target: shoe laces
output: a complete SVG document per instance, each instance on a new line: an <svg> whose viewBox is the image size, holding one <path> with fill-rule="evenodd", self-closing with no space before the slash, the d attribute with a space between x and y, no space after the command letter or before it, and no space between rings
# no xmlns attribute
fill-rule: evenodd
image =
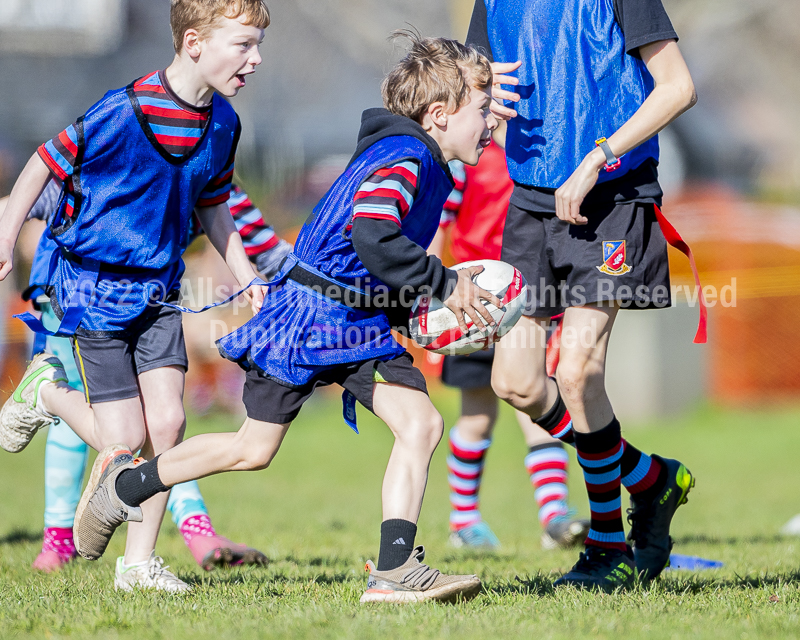
<svg viewBox="0 0 800 640"><path fill-rule="evenodd" d="M158 556L153 556L147 566L148 574L149 579L155 582L160 579L171 582L182 582L175 575L168 571L169 565L164 565L164 561L162 557Z"/></svg>
<svg viewBox="0 0 800 640"><path fill-rule="evenodd" d="M401 584L406 584L416 589L424 590L432 586L435 581L440 574L440 571L432 568L421 562L417 566L407 572L401 580Z"/></svg>
<svg viewBox="0 0 800 640"><path fill-rule="evenodd" d="M610 566L611 562L611 555L607 549L591 545L586 547L586 551L580 553L579 558L572 571L590 574L599 568L603 567Z"/></svg>
<svg viewBox="0 0 800 640"><path fill-rule="evenodd" d="M655 509L653 509L651 504L634 506L626 510L627 515L626 519L630 527L630 538L638 548L643 548L647 546L648 540L646 532L650 530L655 513Z"/></svg>
<svg viewBox="0 0 800 640"><path fill-rule="evenodd" d="M100 485L88 503L88 507L100 522L107 526L109 524L120 524L125 521L125 510L120 501L118 506L112 500L106 487L102 485Z"/></svg>

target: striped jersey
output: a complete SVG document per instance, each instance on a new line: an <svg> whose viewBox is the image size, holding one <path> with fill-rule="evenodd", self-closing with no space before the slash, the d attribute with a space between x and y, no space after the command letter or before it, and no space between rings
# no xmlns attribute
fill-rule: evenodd
<svg viewBox="0 0 800 640"><path fill-rule="evenodd" d="M456 218L458 212L462 204L464 191L466 187L466 172L464 163L458 160L453 160L448 163L454 182L454 187L450 194L443 208L440 224L443 228L449 226Z"/></svg>
<svg viewBox="0 0 800 640"><path fill-rule="evenodd" d="M190 154L202 136L209 118L210 106L199 107L186 103L173 93L162 71L156 71L133 83L133 92L150 129L158 142L166 152L175 157L180 157Z"/></svg>
<svg viewBox="0 0 800 640"><path fill-rule="evenodd" d="M273 248L278 245L280 239L271 226L265 223L261 211L256 207L242 188L233 184L228 202L237 230L241 237L246 253L251 259L255 259L258 255ZM204 233L199 221L195 215L193 222L189 243Z"/></svg>
<svg viewBox="0 0 800 640"><path fill-rule="evenodd" d="M420 164L413 160L403 160L378 170L368 177L360 186L354 197L353 219L360 217L367 218L391 220L400 225L412 206L417 194Z"/></svg>
<svg viewBox="0 0 800 640"><path fill-rule="evenodd" d="M170 88L163 71L155 71L134 82L132 86L132 100L141 126L149 140L161 153L180 160L188 160L203 137L206 126L210 119L211 107L196 107L180 99ZM70 125L57 136L40 146L38 150L39 155L54 175L67 185L67 215L71 217L74 204L73 187L70 178L74 172L78 150L78 135L75 125ZM203 207L212 206L226 202L229 198L234 168L234 153L230 158L225 168L211 180L201 194L195 206Z"/></svg>

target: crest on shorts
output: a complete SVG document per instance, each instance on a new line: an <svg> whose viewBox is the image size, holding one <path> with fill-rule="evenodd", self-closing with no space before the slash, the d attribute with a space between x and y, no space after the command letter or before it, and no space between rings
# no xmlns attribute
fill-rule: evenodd
<svg viewBox="0 0 800 640"><path fill-rule="evenodd" d="M619 241L602 241L603 259L603 264L597 267L599 271L609 275L621 275L630 272L632 267L625 263L626 257L626 240Z"/></svg>

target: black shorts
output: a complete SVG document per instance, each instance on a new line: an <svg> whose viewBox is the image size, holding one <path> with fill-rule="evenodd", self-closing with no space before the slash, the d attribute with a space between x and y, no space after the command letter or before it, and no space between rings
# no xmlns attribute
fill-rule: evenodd
<svg viewBox="0 0 800 640"><path fill-rule="evenodd" d="M292 422L297 416L306 400L312 395L316 387L338 384L352 393L361 404L369 410L373 412L373 390L375 382L382 381L417 389L427 394L427 386L424 376L413 364L413 357L406 352L388 362L375 359L343 365L324 371L301 387L290 387L253 369L247 372L243 393L243 401L249 418L270 423L281 424Z"/></svg>
<svg viewBox="0 0 800 640"><path fill-rule="evenodd" d="M480 351L467 355L448 355L444 357L442 371L442 382L449 386L465 389L487 388L491 386L491 376L494 357L494 348Z"/></svg>
<svg viewBox="0 0 800 640"><path fill-rule="evenodd" d="M186 370L188 363L182 324L181 312L175 309L159 306L134 322L129 331L115 337L95 337L73 336L72 342L76 365L83 381L88 401L92 403L106 402L136 397L140 395L137 377L140 373L167 366L179 366Z"/></svg>
<svg viewBox="0 0 800 640"><path fill-rule="evenodd" d="M530 290L529 302L525 312L527 316L550 317L563 312L567 307L615 302L623 308L662 308L671 306L667 244L656 218L653 204L645 203L612 203L585 207L580 212L590 220L587 225L572 225L558 219L555 214L530 211L511 204L506 218L501 259L517 267L526 279Z"/></svg>

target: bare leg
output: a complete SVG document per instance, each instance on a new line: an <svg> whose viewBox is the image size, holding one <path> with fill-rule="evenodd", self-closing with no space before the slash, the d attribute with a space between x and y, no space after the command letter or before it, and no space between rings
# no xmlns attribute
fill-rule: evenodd
<svg viewBox="0 0 800 640"><path fill-rule="evenodd" d="M516 409L525 412L534 420L542 416L555 403L558 391L555 382L546 375L545 359L546 355L546 328L551 321L546 318L532 318L523 316L514 328L498 342L495 348L495 357L492 372L492 386L496 394Z"/></svg>
<svg viewBox="0 0 800 640"><path fill-rule="evenodd" d="M456 423L455 427L459 436L467 442L477 442L491 438L497 417L498 409L497 397L491 387L462 390L461 395L461 414Z"/></svg>
<svg viewBox="0 0 800 640"><path fill-rule="evenodd" d="M443 428L442 418L424 392L404 386L377 382L374 387L373 406L375 414L387 424L395 437L395 441L385 473L382 490L383 510L383 520L400 519L415 523L418 519L426 486L431 457L442 436Z"/></svg>
<svg viewBox="0 0 800 640"><path fill-rule="evenodd" d="M259 470L267 468L277 452L290 425L267 423L248 418L237 433L219 433L198 435L190 438L161 455L158 462L158 469L161 480L165 485L170 486L223 472Z"/></svg>
<svg viewBox="0 0 800 640"><path fill-rule="evenodd" d="M558 441L551 436L551 435L534 423L528 414L520 411L516 411L516 417L522 431L527 446L530 447L545 444Z"/></svg>
<svg viewBox="0 0 800 640"><path fill-rule="evenodd" d="M147 431L147 438L141 449L141 456L148 460L175 446L182 440L185 428L185 418L183 407L184 369L170 365L142 373L138 377ZM155 547L159 530L166 509L169 493L163 493L152 497L141 505L144 517L143 522L129 524L124 561L128 565L146 561Z"/></svg>
<svg viewBox="0 0 800 640"><path fill-rule="evenodd" d="M98 451L111 444L124 443L135 452L143 445L145 436L144 420L142 414L141 402L139 397L89 405L86 401L84 394L63 383L42 385L41 394L44 410L64 420L83 441Z"/></svg>
<svg viewBox="0 0 800 640"><path fill-rule="evenodd" d="M573 421L574 431L588 433L602 429L612 421L614 413L605 389L604 375L608 342L618 308L610 307L585 306L569 308L565 313L557 378L562 397Z"/></svg>

